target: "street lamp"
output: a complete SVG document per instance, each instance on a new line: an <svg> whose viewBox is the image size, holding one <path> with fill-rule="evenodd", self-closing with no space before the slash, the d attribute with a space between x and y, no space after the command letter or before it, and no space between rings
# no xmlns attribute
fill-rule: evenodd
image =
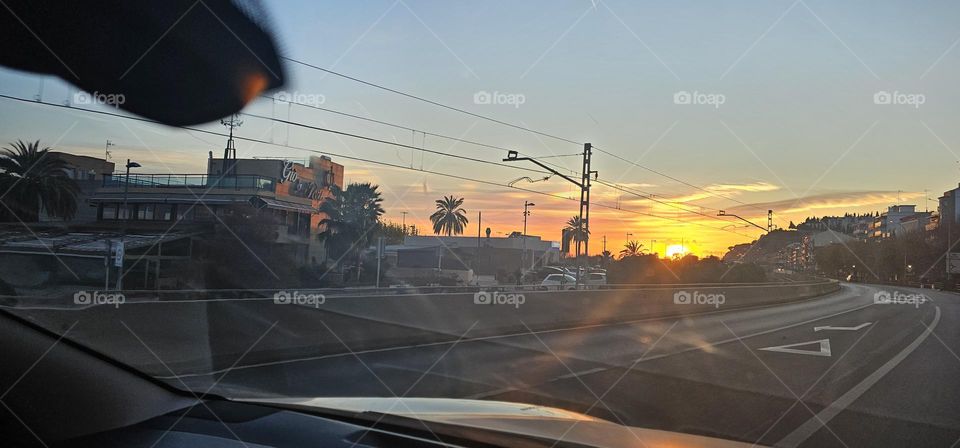
<svg viewBox="0 0 960 448"><path fill-rule="evenodd" d="M633 233L626 233L626 237L628 244L630 240L630 237L634 235Z"/></svg>
<svg viewBox="0 0 960 448"><path fill-rule="evenodd" d="M124 194L123 209L125 213L121 236L120 245L117 250L117 257L119 260L119 268L117 278L116 288L118 291L122 289L123 269L123 265L122 260L124 252L124 245L128 222L130 218L130 213L128 207L128 195L130 180L130 169L142 167L139 163L127 159L125 179Z"/></svg>
<svg viewBox="0 0 960 448"><path fill-rule="evenodd" d="M123 208L125 215L125 220L130 220L130 214L128 208L128 194L130 179L130 168L138 168L142 166L138 163L127 159L126 168L125 180L124 197Z"/></svg>
<svg viewBox="0 0 960 448"><path fill-rule="evenodd" d="M524 218L522 241L521 266L521 274L526 264L525 265L526 250L527 223L527 218L530 214L528 208L536 205L531 202L525 200L523 216Z"/></svg>

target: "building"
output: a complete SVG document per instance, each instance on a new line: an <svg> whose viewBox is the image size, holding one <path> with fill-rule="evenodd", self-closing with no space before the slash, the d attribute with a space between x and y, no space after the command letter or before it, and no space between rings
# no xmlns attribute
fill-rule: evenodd
<svg viewBox="0 0 960 448"><path fill-rule="evenodd" d="M250 208L270 217L274 223L274 240L294 253L296 259L304 264L320 262L326 258L325 250L317 237L323 217L318 210L321 201L331 195L331 187L343 187L344 166L335 163L328 157L310 157L308 164L278 159L214 159L211 153L206 174L151 174L131 173L128 180L125 173L104 176L100 187L87 201L96 208L97 222L120 222L131 228L149 230L183 224L222 224L222 218L234 207Z"/></svg>
<svg viewBox="0 0 960 448"><path fill-rule="evenodd" d="M77 199L77 213L70 222L93 222L97 220L97 209L88 205L87 199L94 194L101 185L104 176L109 176L115 169L115 163L100 158L52 151L48 153L48 157L63 161L67 166L65 170L67 176L75 181L79 187L80 193ZM44 212L40 216L40 222L59 222L63 219L53 217Z"/></svg>
<svg viewBox="0 0 960 448"><path fill-rule="evenodd" d="M954 225L960 222L960 186L957 188L946 191L938 200L939 225L942 227L955 228Z"/></svg>
<svg viewBox="0 0 960 448"><path fill-rule="evenodd" d="M915 205L896 205L888 207L887 211L875 217L867 230L866 235L867 239L880 239L893 237L904 234L911 230L919 230L924 228L929 219L930 213L926 212L915 212ZM905 227L905 219L909 224Z"/></svg>
<svg viewBox="0 0 960 448"><path fill-rule="evenodd" d="M445 236L428 236L406 235L403 246L392 246L388 248L388 259L395 257L394 267L401 268L470 271L477 275L496 275L503 272L524 271L558 263L560 259L560 248L557 242L543 240L538 236L523 236L518 233L507 237Z"/></svg>

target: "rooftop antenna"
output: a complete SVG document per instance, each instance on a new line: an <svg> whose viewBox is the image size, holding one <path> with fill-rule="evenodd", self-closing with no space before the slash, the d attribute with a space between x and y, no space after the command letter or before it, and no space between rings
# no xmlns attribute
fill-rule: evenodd
<svg viewBox="0 0 960 448"><path fill-rule="evenodd" d="M224 152L223 173L226 175L232 171L236 161L236 151L233 138L234 128L240 127L243 123L237 114L232 114L229 119L221 119L220 123L229 129L229 137Z"/></svg>
<svg viewBox="0 0 960 448"><path fill-rule="evenodd" d="M109 161L111 159L112 155L111 151L108 149L112 146L116 146L115 145L111 140L107 139L106 141L105 148L105 161Z"/></svg>
<svg viewBox="0 0 960 448"><path fill-rule="evenodd" d="M220 119L221 124L229 129L229 136L224 154L224 159L236 159L236 151L233 138L234 128L240 127L243 123L239 118L237 114L232 114L229 119Z"/></svg>

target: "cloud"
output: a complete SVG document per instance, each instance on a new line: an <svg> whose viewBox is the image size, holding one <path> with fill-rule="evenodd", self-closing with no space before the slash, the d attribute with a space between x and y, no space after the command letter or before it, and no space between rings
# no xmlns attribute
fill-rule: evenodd
<svg viewBox="0 0 960 448"><path fill-rule="evenodd" d="M782 215L832 210L841 210L845 212L863 212L865 207L871 209L868 211L878 210L894 204L898 203L898 192L892 191L876 190L872 191L856 191L834 192L808 196L797 199L788 199L732 207L728 209L743 211L750 210L755 213L757 209L770 209ZM900 201L924 197L923 193L906 193L900 192L899 197Z"/></svg>
<svg viewBox="0 0 960 448"><path fill-rule="evenodd" d="M698 190L692 193L686 195L675 197L669 197L668 200L679 202L688 202L707 199L718 199L715 195L719 195L727 197L738 196L744 193L757 193L777 191L782 187L765 182L755 182L743 184L724 183L712 184L702 187L706 191Z"/></svg>

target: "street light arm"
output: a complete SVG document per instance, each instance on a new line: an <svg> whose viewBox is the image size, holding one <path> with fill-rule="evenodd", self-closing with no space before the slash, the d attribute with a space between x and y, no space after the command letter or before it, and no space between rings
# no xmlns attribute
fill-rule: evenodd
<svg viewBox="0 0 960 448"><path fill-rule="evenodd" d="M524 160L529 161L549 171L555 175L559 176L579 187L583 189L583 184L567 176L544 164L534 159L527 157L517 157L513 158L507 158L501 159L505 162L509 162L518 161Z"/></svg>
<svg viewBox="0 0 960 448"><path fill-rule="evenodd" d="M745 222L766 232L770 231L769 230L750 221L742 217L735 214L731 214L724 211L725 210L720 210L716 216L729 216L737 218Z"/></svg>

